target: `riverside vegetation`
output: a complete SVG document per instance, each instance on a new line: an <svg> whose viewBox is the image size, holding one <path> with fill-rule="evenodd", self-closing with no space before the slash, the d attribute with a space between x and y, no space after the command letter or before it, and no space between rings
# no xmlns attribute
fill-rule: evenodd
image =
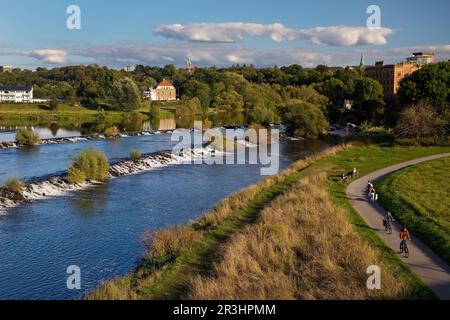
<svg viewBox="0 0 450 320"><path fill-rule="evenodd" d="M346 197L345 186L339 182L339 174L350 168L357 167L362 175L393 164L433 154L449 152L450 148L430 147L383 147L375 145L347 145L335 147L318 155L299 161L281 173L234 194L193 223L146 234L144 240L148 250L142 262L133 274L105 283L97 290L87 295L86 299L403 299L434 299L434 295L403 263L398 257L365 223L352 207ZM366 289L366 268L374 264L382 267L383 289L372 291Z"/></svg>
<svg viewBox="0 0 450 320"><path fill-rule="evenodd" d="M35 133L30 129L21 128L23 129L18 129L16 133L16 141L19 146L32 146L36 145L40 143L40 139L39 135Z"/></svg>
<svg viewBox="0 0 450 320"><path fill-rule="evenodd" d="M82 152L76 156L68 170L68 182L73 183L79 184L88 181L96 181L103 182L107 180L109 176L109 163L107 157L100 151L96 149L87 149Z"/></svg>

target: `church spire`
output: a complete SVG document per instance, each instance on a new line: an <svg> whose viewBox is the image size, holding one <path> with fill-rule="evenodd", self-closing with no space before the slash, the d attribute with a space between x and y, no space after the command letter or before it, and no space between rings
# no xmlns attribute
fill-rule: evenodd
<svg viewBox="0 0 450 320"><path fill-rule="evenodd" d="M364 53L361 53L361 58L359 68L361 72L363 72L365 68L365 58Z"/></svg>

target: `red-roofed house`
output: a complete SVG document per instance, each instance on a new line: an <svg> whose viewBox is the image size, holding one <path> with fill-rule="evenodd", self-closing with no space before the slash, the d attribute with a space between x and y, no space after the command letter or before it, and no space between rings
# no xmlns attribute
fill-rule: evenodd
<svg viewBox="0 0 450 320"><path fill-rule="evenodd" d="M161 83L155 88L149 88L149 90L144 92L144 98L150 99L152 101L175 101L177 97L176 89L174 85L169 81L165 79L163 79Z"/></svg>

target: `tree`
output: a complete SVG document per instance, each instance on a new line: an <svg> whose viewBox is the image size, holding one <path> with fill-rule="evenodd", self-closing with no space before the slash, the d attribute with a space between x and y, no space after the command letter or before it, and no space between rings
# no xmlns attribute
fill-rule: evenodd
<svg viewBox="0 0 450 320"><path fill-rule="evenodd" d="M158 130L160 127L160 123L161 119L160 114L160 107L157 105L153 103L152 103L150 107L150 127L154 130Z"/></svg>
<svg viewBox="0 0 450 320"><path fill-rule="evenodd" d="M244 107L243 97L235 91L231 90L232 91L227 91L223 92L217 96L214 100L213 106L218 109L221 110L231 112L235 112L242 111L243 105Z"/></svg>
<svg viewBox="0 0 450 320"><path fill-rule="evenodd" d="M381 123L383 119L385 103L383 99L383 89L380 83L372 79L364 77L359 77L354 82L354 91L352 95L352 98L354 102L350 114L354 121L361 123L365 122L376 123Z"/></svg>
<svg viewBox="0 0 450 320"><path fill-rule="evenodd" d="M59 103L57 99L55 98L54 98L50 100L49 105L50 110L55 111L57 110Z"/></svg>
<svg viewBox="0 0 450 320"><path fill-rule="evenodd" d="M191 80L186 83L186 85L184 88L184 94L190 97L191 98L196 97L200 100L201 106L201 108L203 112L207 112L211 102L210 93L210 87L206 84L196 80Z"/></svg>
<svg viewBox="0 0 450 320"><path fill-rule="evenodd" d="M277 109L282 100L281 96L278 93L273 87L268 84L253 84L246 87L244 94L244 107L248 123L271 124L279 121L278 111Z"/></svg>
<svg viewBox="0 0 450 320"><path fill-rule="evenodd" d="M177 106L176 114L178 118L187 117L200 114L201 112L201 105L200 101L197 97L191 98L193 99L188 99L184 97L180 106L178 108Z"/></svg>
<svg viewBox="0 0 450 320"><path fill-rule="evenodd" d="M425 102L420 102L419 104L408 107L401 113L396 129L397 132L400 137L413 138L419 138L433 136L442 136L445 132L445 124L442 118L440 118L434 108Z"/></svg>
<svg viewBox="0 0 450 320"><path fill-rule="evenodd" d="M137 109L140 107L141 99L141 92L136 84L131 78L125 77L125 78L115 81L113 85L113 96L118 108L121 110L129 111Z"/></svg>
<svg viewBox="0 0 450 320"><path fill-rule="evenodd" d="M417 103L421 100L428 99L432 105L436 107L439 112L444 112L444 107L448 107L448 103L450 103L450 62L441 62L439 63L427 65L402 80L398 94L402 106L406 106Z"/></svg>
<svg viewBox="0 0 450 320"><path fill-rule="evenodd" d="M298 100L294 100L281 107L281 114L284 125L286 124L289 132L298 136L309 138L316 138L321 134L326 131L328 124L326 119L323 113L318 106Z"/></svg>

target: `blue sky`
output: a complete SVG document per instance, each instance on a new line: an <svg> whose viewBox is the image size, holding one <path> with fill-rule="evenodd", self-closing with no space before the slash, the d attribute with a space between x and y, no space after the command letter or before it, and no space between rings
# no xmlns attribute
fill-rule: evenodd
<svg viewBox="0 0 450 320"><path fill-rule="evenodd" d="M99 0L0 0L0 18L0 65L6 64L29 68L84 63L97 63L115 67L138 63L160 65L171 63L182 65L188 56L198 65L228 65L234 63L253 63L257 65L280 65L297 63L309 66L319 63L338 65L356 63L361 52L365 52L368 63L381 59L392 61L401 60L413 50L419 49L436 51L439 59L450 60L450 2L446 0L408 0L382 1L348 0L344 1L318 0L311 1L287 0L229 0L225 1L203 0L174 0L170 1L140 0L115 1ZM368 15L365 10L372 4L381 7L381 24L385 30L374 39L365 28ZM66 8L73 3L81 8L81 30L67 30L66 25ZM330 28L319 32L316 27Z"/></svg>

